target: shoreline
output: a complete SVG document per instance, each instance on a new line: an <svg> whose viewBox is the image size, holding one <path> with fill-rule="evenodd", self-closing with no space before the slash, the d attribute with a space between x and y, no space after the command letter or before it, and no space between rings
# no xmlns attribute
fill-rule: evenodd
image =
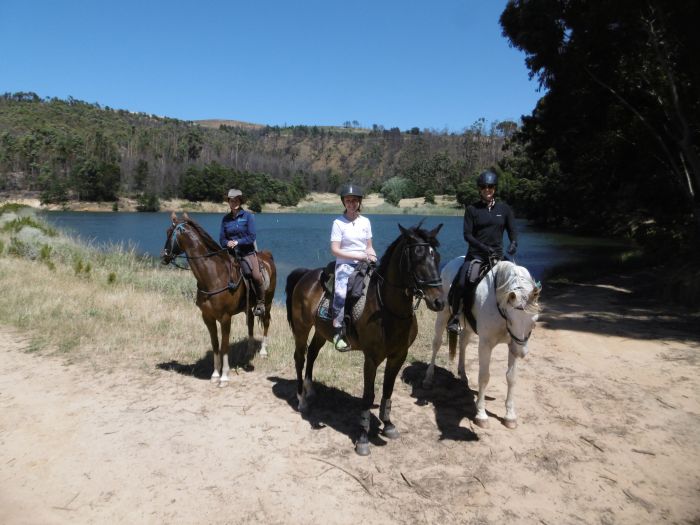
<svg viewBox="0 0 700 525"><path fill-rule="evenodd" d="M379 194L373 193L363 199L363 214L407 214L461 216L464 209L456 203L454 197L444 195L436 196L436 204L425 204L423 198L402 199L397 207L388 204ZM101 212L109 213L137 212L137 199L121 197L116 201L117 209L113 209L115 202L87 202L72 200L62 204L41 204L37 192L8 192L0 194L0 204L13 203L25 205L39 210L48 211ZM335 214L342 210L338 195L331 193L319 193L315 192L302 199L296 206L284 207L276 203L266 203L262 208L262 213L322 213ZM229 207L225 202L217 203L204 201L200 202L189 201L182 199L160 200L160 212L173 212L227 213Z"/></svg>

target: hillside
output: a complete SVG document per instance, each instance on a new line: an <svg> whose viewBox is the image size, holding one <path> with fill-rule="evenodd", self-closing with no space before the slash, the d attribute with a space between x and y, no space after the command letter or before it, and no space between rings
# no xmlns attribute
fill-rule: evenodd
<svg viewBox="0 0 700 525"><path fill-rule="evenodd" d="M495 124L487 131L483 119L459 135L416 129L405 131L375 125L371 130L355 126L335 127L303 126L273 127L228 120L187 121L111 108L72 99L43 99L33 93L8 93L0 97L0 191L40 191L47 203L70 199L112 201L119 197L148 193L161 198L181 197L193 200L219 200L224 188L230 185L244 185L263 202L274 201L284 205L294 204L308 191L334 191L343 181L352 180L378 192L388 180L399 176L410 183L400 197L419 197L430 191L435 194L453 193L460 183L477 171L501 160L504 140L517 129L514 123Z"/></svg>

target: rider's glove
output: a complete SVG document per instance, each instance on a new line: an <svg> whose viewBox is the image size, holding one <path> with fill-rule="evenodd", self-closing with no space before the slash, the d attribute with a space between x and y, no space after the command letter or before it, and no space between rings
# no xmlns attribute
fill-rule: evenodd
<svg viewBox="0 0 700 525"><path fill-rule="evenodd" d="M512 256L513 254L514 256L517 250L517 242L513 241L514 242L511 242L509 247L507 251L508 254Z"/></svg>

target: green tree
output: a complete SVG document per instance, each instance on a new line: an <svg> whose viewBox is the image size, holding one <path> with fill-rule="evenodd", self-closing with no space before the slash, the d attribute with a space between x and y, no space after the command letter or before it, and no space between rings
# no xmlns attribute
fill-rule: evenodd
<svg viewBox="0 0 700 525"><path fill-rule="evenodd" d="M547 220L601 232L650 231L639 227L652 219L659 239L671 239L679 246L698 246L697 236L700 231L700 96L700 69L696 64L700 38L695 24L700 18L700 3L689 0L656 0L649 2L590 3L584 0L559 1L510 1L501 16L501 26L513 45L526 53L526 65L547 91L531 115L525 118L522 130L514 137L532 164L527 184L519 184L518 191L527 189L538 192L549 208L545 213ZM687 237L695 233L694 242ZM696 228L688 228L693 220Z"/></svg>

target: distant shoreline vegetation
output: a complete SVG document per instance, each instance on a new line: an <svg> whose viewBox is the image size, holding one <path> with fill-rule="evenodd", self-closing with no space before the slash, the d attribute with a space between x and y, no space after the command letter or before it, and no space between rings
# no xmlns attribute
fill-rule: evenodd
<svg viewBox="0 0 700 525"><path fill-rule="evenodd" d="M225 202L193 201L178 199L158 201L158 209L143 209L140 201L132 198L119 198L113 202L88 202L76 200L68 200L58 204L42 203L37 192L12 192L8 193L0 193L0 203L15 203L33 208L51 211L104 212L171 211L180 212L225 213L229 210ZM432 202L426 202L424 198L401 199L398 206L387 203L379 194L368 194L364 201L362 212L366 214L403 214L437 216L442 215L462 215L464 208L456 200L454 196L444 195L435 196ZM313 192L308 194L296 204L292 206L282 206L276 203L268 203L251 211L258 213L319 213L336 214L341 213L343 209L338 196L334 194ZM243 207L251 208L249 203Z"/></svg>

